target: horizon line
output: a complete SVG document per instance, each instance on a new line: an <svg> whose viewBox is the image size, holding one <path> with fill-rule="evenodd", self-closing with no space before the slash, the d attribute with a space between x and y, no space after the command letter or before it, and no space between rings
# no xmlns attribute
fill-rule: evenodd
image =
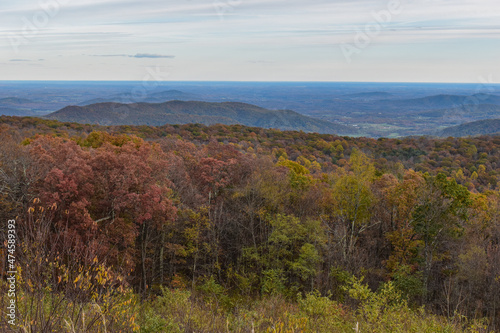
<svg viewBox="0 0 500 333"><path fill-rule="evenodd" d="M276 80L266 81L244 80L174 80L170 81L155 81L161 83L207 83L211 82L224 83L355 83L398 84L470 84L493 85L500 85L500 82L489 82L485 83L479 82L457 82L435 81L310 81L290 80L284 81ZM87 82L91 83L106 82L118 83L141 82L144 80L0 80L0 82L15 82L19 83L26 82Z"/></svg>

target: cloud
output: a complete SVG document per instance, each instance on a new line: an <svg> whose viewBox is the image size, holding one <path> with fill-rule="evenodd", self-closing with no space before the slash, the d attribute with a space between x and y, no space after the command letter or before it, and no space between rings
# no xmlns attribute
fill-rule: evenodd
<svg viewBox="0 0 500 333"><path fill-rule="evenodd" d="M37 29L37 33L30 34L30 26L39 24L44 12L36 0L16 0L5 4L0 10L2 21L0 36L6 43L0 43L0 59L11 72L8 77L18 78L21 67L27 67L23 77L30 78L52 77L81 77L83 72L88 78L140 78L145 75L143 65L150 59L176 59L172 72L179 79L216 79L253 80L280 79L343 80L385 78L392 72L411 78L428 74L430 80L452 80L461 73L473 79L480 74L496 71L500 44L500 2L496 0L401 0L401 12L393 15L370 40L369 45L362 49L351 66L347 66L339 45L347 43L354 46L362 32L376 21L374 14L380 19L388 19L386 13L390 0L190 0L102 0L56 1L62 4L57 13ZM47 59L36 63L46 66L37 73L28 66L37 59ZM19 48L22 53L15 53L9 42L23 41ZM63 55L59 61L53 61L61 51ZM424 73L421 68L433 68ZM94 71L88 69L103 65Z"/></svg>
<svg viewBox="0 0 500 333"><path fill-rule="evenodd" d="M8 61L15 62L26 62L31 60L25 59L11 59Z"/></svg>
<svg viewBox="0 0 500 333"><path fill-rule="evenodd" d="M145 58L160 59L158 58L172 59L176 57L172 55L171 55L149 54L145 53L139 53L134 55L122 54L116 54L92 55L90 56L99 57L120 57L139 58Z"/></svg>
<svg viewBox="0 0 500 333"><path fill-rule="evenodd" d="M130 57L137 58L175 58L175 56L169 55L165 55L151 54L147 54L143 53L141 54L137 54Z"/></svg>

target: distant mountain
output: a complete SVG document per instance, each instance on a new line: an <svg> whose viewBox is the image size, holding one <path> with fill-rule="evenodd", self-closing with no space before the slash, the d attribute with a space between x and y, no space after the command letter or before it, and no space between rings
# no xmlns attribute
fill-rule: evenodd
<svg viewBox="0 0 500 333"><path fill-rule="evenodd" d="M234 102L215 103L188 101L171 101L163 103L136 103L132 104L110 103L101 103L84 106L69 106L44 117L61 121L106 125L143 125L158 126L166 124L175 124L198 123L209 125L218 123L225 124L239 124L250 126L268 128L275 128L283 130L301 130L305 132L314 132L331 134L352 135L357 134L357 129L342 125L305 116L290 110L270 110L249 104Z"/></svg>
<svg viewBox="0 0 500 333"><path fill-rule="evenodd" d="M5 98L0 98L0 115L17 116L31 116L36 114L32 110L35 104L32 100L14 97L9 97Z"/></svg>
<svg viewBox="0 0 500 333"><path fill-rule="evenodd" d="M6 107L0 106L0 115L11 116L32 116L36 115L35 113L29 110L21 110L19 109Z"/></svg>
<svg viewBox="0 0 500 333"><path fill-rule="evenodd" d="M393 94L385 92L365 92L361 93L347 94L340 96L340 98L345 99L349 99L368 100L378 100L390 98L394 96Z"/></svg>
<svg viewBox="0 0 500 333"><path fill-rule="evenodd" d="M454 117L452 118L471 119L467 121L486 119L493 118L500 118L500 105L488 104L481 104L477 105L464 105L460 107L446 109L432 110L428 110L420 112L415 114L416 116L432 118L447 118Z"/></svg>
<svg viewBox="0 0 500 333"><path fill-rule="evenodd" d="M500 119L487 119L466 123L456 126L449 127L442 130L439 134L439 136L446 137L452 137L475 136L480 135L495 134L500 133Z"/></svg>
<svg viewBox="0 0 500 333"><path fill-rule="evenodd" d="M0 105L14 105L16 106L21 105L35 103L31 100L21 98L13 97L8 97L6 98L1 98L0 101Z"/></svg>
<svg viewBox="0 0 500 333"><path fill-rule="evenodd" d="M472 95L474 102L475 100L474 104L480 103L481 104L493 104L500 105L500 96L496 95L480 93Z"/></svg>
<svg viewBox="0 0 500 333"><path fill-rule="evenodd" d="M443 94L439 95L434 95L421 98L398 100L389 100L379 101L391 106L403 108L406 110L439 109L444 109L460 107L464 105L470 105L489 104L500 105L500 96L488 94L475 94L470 96L460 95L450 95Z"/></svg>
<svg viewBox="0 0 500 333"><path fill-rule="evenodd" d="M116 102L120 99L117 97L112 97L108 98L97 98L89 100L84 101L77 104L79 106L83 106L95 104L100 103Z"/></svg>
<svg viewBox="0 0 500 333"><path fill-rule="evenodd" d="M199 96L194 94L187 93L177 90L169 90L167 91L166 91L155 93L150 94L145 100L145 102L152 103L159 103L173 100L190 101L199 100Z"/></svg>
<svg viewBox="0 0 500 333"><path fill-rule="evenodd" d="M166 91L152 93L143 98L138 98L134 96L130 93L124 93L112 96L105 98L97 98L78 103L79 106L83 106L100 103L105 103L109 102L127 104L137 103L141 102L150 103L160 103L173 100L191 101L196 100L200 100L200 96L193 94L187 93L177 90L168 90Z"/></svg>

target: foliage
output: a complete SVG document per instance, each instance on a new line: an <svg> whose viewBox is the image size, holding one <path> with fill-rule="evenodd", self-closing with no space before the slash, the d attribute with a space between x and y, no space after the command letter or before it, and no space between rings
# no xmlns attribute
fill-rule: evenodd
<svg viewBox="0 0 500 333"><path fill-rule="evenodd" d="M209 127L194 125L151 127L105 127L60 123L44 119L2 117L0 156L0 213L4 230L8 219L16 218L18 242L17 246L20 322L26 331L95 332L103 331L236 332L306 332L357 331L432 332L491 331L499 329L498 312L500 305L500 196L498 189L500 170L500 141L497 137L452 139L411 138L374 140L220 125ZM2 259L8 252L2 246Z"/></svg>

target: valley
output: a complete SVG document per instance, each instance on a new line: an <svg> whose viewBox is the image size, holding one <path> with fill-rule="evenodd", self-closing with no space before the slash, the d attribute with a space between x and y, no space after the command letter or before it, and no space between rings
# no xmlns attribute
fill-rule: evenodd
<svg viewBox="0 0 500 333"><path fill-rule="evenodd" d="M357 136L373 137L438 136L446 132L446 128L476 121L500 118L500 86L493 84L456 84L313 82L156 82L146 89L138 82L28 82L2 81L0 85L0 115L48 117L53 119L94 123L106 125L118 124L149 125L200 123L207 125L218 123L225 124L239 124L262 127ZM173 102L184 105L181 111L172 111L166 102ZM478 134L491 134L491 128L485 127ZM164 105L163 116L158 117L158 105ZM83 115L88 108L92 108L92 115ZM228 102L234 104L213 104ZM240 110L236 117L234 110ZM283 116L284 109L288 114ZM71 109L71 117L67 114Z"/></svg>

